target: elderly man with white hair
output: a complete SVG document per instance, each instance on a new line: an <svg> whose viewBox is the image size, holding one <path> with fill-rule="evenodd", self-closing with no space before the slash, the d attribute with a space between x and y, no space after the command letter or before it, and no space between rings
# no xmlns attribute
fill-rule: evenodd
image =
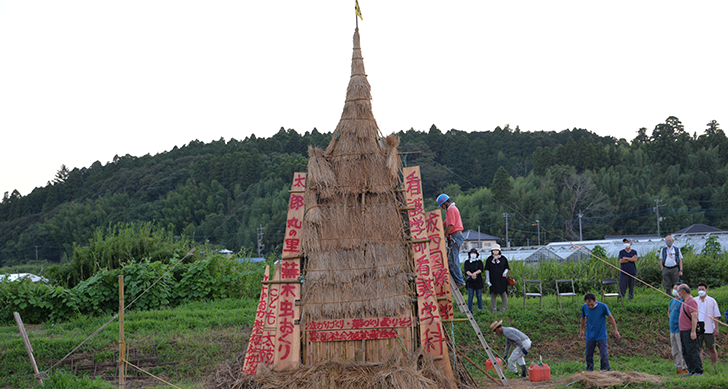
<svg viewBox="0 0 728 389"><path fill-rule="evenodd" d="M666 246L662 248L659 259L663 278L663 285L667 294L669 295L674 285L680 281L680 277L683 276L683 258L679 248L674 245L674 238L670 236L665 237Z"/></svg>

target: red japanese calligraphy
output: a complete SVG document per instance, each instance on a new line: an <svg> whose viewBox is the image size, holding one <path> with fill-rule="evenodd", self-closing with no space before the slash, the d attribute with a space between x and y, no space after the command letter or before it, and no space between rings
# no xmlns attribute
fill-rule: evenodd
<svg viewBox="0 0 728 389"><path fill-rule="evenodd" d="M381 339L396 338L398 337L398 333L396 329L367 329L365 330L353 330L331 331L313 331L309 332L308 340L312 342L323 341L346 341L368 339Z"/></svg>
<svg viewBox="0 0 728 389"><path fill-rule="evenodd" d="M452 313L453 315L452 309L453 311L453 307L452 304L447 301L449 300L444 300L438 304L440 314L441 318L445 319L449 318Z"/></svg>
<svg viewBox="0 0 728 389"><path fill-rule="evenodd" d="M412 173L407 176L405 180L406 182L406 186L405 191L411 195L421 195L421 180L418 174L414 170Z"/></svg>
<svg viewBox="0 0 728 389"><path fill-rule="evenodd" d="M418 276L423 276L425 277L430 275L430 268L429 261L426 254L421 257L415 260L416 268L416 272Z"/></svg>
<svg viewBox="0 0 728 389"><path fill-rule="evenodd" d="M410 229L412 237L419 239L421 235L425 230L424 215L418 215L410 218Z"/></svg>
<svg viewBox="0 0 728 389"><path fill-rule="evenodd" d="M306 179L306 175L304 174L295 174L293 186L295 188L305 188Z"/></svg>
<svg viewBox="0 0 728 389"><path fill-rule="evenodd" d="M295 194L291 194L291 196L289 204L290 204L289 208L292 210L298 210L302 207L304 206L304 197L301 195Z"/></svg>
<svg viewBox="0 0 728 389"><path fill-rule="evenodd" d="M290 353L291 346L291 342L281 337L277 340L279 340L279 345L278 350L279 354L283 350L285 349L285 351L281 357L280 356L280 360L284 360L287 359Z"/></svg>
<svg viewBox="0 0 728 389"><path fill-rule="evenodd" d="M317 321L311 321L307 323L306 327L308 331L332 330L349 329L360 329L404 327L410 327L414 324L411 316L406 316L404 317L392 317L370 318L344 319L325 320Z"/></svg>
<svg viewBox="0 0 728 389"><path fill-rule="evenodd" d="M262 339L261 344L261 357L262 361L268 364L272 364L274 352L275 333L267 330Z"/></svg>
<svg viewBox="0 0 728 389"><path fill-rule="evenodd" d="M284 260L281 266L281 279L296 279L299 275L299 264L294 261Z"/></svg>
<svg viewBox="0 0 728 389"><path fill-rule="evenodd" d="M298 238L288 238L284 239L284 252L291 252L298 253L300 250L300 239Z"/></svg>
<svg viewBox="0 0 728 389"><path fill-rule="evenodd" d="M281 296L284 297L290 297L294 298L297 297L296 294L296 286L298 285L292 284L284 284L282 285L281 286Z"/></svg>
<svg viewBox="0 0 728 389"><path fill-rule="evenodd" d="M410 207L415 208L408 211L409 216L412 217L423 214L424 210L421 197L410 199L407 202L408 207Z"/></svg>
<svg viewBox="0 0 728 389"><path fill-rule="evenodd" d="M432 234L427 237L430 241L430 243L431 247L435 248L439 248L441 242L441 238L439 234Z"/></svg>
<svg viewBox="0 0 728 389"><path fill-rule="evenodd" d="M431 297L434 297L433 284L433 278L427 277L417 277L416 282L417 291L417 295L425 300Z"/></svg>
<svg viewBox="0 0 728 389"><path fill-rule="evenodd" d="M279 330L281 334L282 337L286 337L292 333L293 333L294 329L294 323L286 318L281 321L281 324Z"/></svg>
<svg viewBox="0 0 728 389"><path fill-rule="evenodd" d="M289 317L294 317L293 301L282 300L280 303L280 309L279 316L280 318Z"/></svg>
<svg viewBox="0 0 728 389"><path fill-rule="evenodd" d="M256 312L256 318L261 318L265 317L266 307L267 306L266 301L263 300L259 302L259 306L257 311Z"/></svg>
<svg viewBox="0 0 728 389"><path fill-rule="evenodd" d="M413 251L418 254L421 253L427 253L427 247L428 247L426 242L422 242L420 243L415 243L411 246L413 246Z"/></svg>
<svg viewBox="0 0 728 389"><path fill-rule="evenodd" d="M291 228L300 229L302 228L302 221L295 217L290 218L292 219L287 220L287 228Z"/></svg>
<svg viewBox="0 0 728 389"><path fill-rule="evenodd" d="M425 339L424 346L426 353L434 349L438 354L442 355L442 344L445 340L442 334L441 328L439 323L434 330L431 328L426 329L425 334Z"/></svg>
<svg viewBox="0 0 728 389"><path fill-rule="evenodd" d="M420 311L420 324L426 323L430 326L438 316L436 316L437 311L438 307L434 302L425 301L422 305L422 309Z"/></svg>
<svg viewBox="0 0 728 389"><path fill-rule="evenodd" d="M433 212L428 215L426 219L427 231L429 233L435 232L440 230L438 227L438 223L440 216L435 212Z"/></svg>

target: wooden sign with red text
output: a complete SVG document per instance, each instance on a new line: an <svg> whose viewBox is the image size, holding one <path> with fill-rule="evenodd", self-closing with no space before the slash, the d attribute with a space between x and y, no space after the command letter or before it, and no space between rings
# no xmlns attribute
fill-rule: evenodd
<svg viewBox="0 0 728 389"><path fill-rule="evenodd" d="M268 292L269 284L265 283L269 278L270 271L269 266L266 266L264 276L264 282L262 286L258 305L245 357L243 368L243 372L248 375L255 375L258 365L262 362L261 351L261 343L263 335L264 320L268 301Z"/></svg>
<svg viewBox="0 0 728 389"><path fill-rule="evenodd" d="M434 363L436 367L441 368L446 377L454 380L443 326L441 320L435 287L435 264L431 263L430 246L428 240L426 217L424 210L421 179L419 166L403 168L404 188L412 241L412 248L414 256L416 277L416 290L418 303L419 328L421 344L424 353L431 357L435 358Z"/></svg>
<svg viewBox="0 0 728 389"><path fill-rule="evenodd" d="M279 289L281 284L275 283L268 283L268 292L265 314L263 321L263 332L260 343L260 362L270 366L274 364L274 356L276 345L277 317L279 300ZM281 267L279 262L275 267L274 274L270 281L275 282L280 280Z"/></svg>
<svg viewBox="0 0 728 389"><path fill-rule="evenodd" d="M277 329L276 346L274 359L277 370L299 367L300 361L301 333L299 324L301 289L300 279L301 273L301 245L304 210L304 195L306 180L306 173L296 172L294 176L288 208L281 263L281 282L279 292L279 301L277 317Z"/></svg>
<svg viewBox="0 0 728 389"><path fill-rule="evenodd" d="M429 240L431 269L434 277L434 287L438 302L439 312L442 319L452 319L454 315L452 300L448 261L447 260L447 248L444 234L443 223L440 210L425 213L426 234Z"/></svg>

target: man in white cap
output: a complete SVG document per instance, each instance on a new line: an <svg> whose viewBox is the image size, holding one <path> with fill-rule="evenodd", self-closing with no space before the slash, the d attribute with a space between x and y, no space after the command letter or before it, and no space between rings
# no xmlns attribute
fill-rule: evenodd
<svg viewBox="0 0 728 389"><path fill-rule="evenodd" d="M636 278L636 263L638 259L637 251L631 249L632 243L629 239L625 238L623 241L625 248L619 252L619 256L618 257L620 265L619 286L619 292L622 298L624 298L627 292L629 288L629 300L632 300L634 296L634 290Z"/></svg>
<svg viewBox="0 0 728 389"><path fill-rule="evenodd" d="M506 339L506 347L504 355L508 355L508 353L512 348L513 351L508 359L507 365L509 370L517 374L519 373L516 365L520 366L521 373L524 378L528 375L524 356L528 354L528 351L531 347L531 342L528 336L516 328L510 327L503 327L502 324L503 320L492 322L490 326L492 332L499 335L503 335Z"/></svg>

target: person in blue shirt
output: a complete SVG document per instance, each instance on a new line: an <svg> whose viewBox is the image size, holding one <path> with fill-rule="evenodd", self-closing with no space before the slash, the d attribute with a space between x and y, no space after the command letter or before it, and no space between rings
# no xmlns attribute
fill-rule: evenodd
<svg viewBox="0 0 728 389"><path fill-rule="evenodd" d="M622 298L624 298L629 287L629 300L632 300L634 296L634 290L637 272L636 269L636 263L638 259L638 255L636 250L631 249L632 242L628 239L624 238L623 241L625 248L619 252L618 258L619 260L621 270L619 276L619 292Z"/></svg>
<svg viewBox="0 0 728 389"><path fill-rule="evenodd" d="M680 336L679 321L680 309L682 305L683 299L680 298L677 292L678 287L682 284L676 283L674 286L672 293L674 297L670 302L668 308L668 312L670 332L671 351L677 371L677 375L683 375L688 373L687 366L683 356Z"/></svg>
<svg viewBox="0 0 728 389"><path fill-rule="evenodd" d="M580 338L586 338L585 352L586 362L586 371L594 371L594 361L593 356L595 347L599 347L600 357L600 369L603 371L609 371L610 367L608 359L608 348L606 322L607 317L614 328L615 336L618 340L622 338L617 328L616 322L607 305L596 301L596 296L592 293L587 293L584 298L585 303L582 307L582 311L580 329Z"/></svg>

